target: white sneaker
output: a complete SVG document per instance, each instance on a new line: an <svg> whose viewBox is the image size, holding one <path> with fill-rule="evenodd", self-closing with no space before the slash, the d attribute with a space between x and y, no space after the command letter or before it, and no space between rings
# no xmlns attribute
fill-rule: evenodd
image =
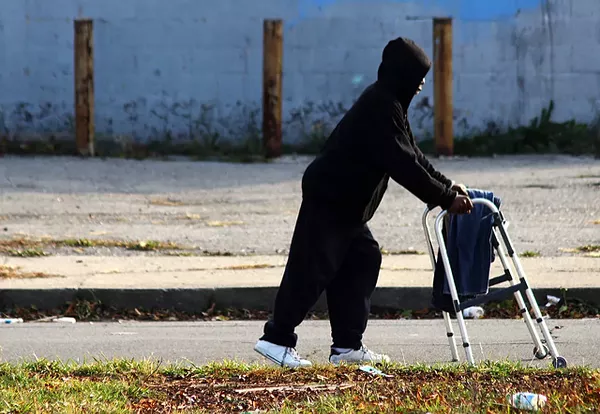
<svg viewBox="0 0 600 414"><path fill-rule="evenodd" d="M255 344L254 350L273 362L283 367L298 368L308 367L313 366L311 362L300 357L294 348L277 345L267 341L260 340Z"/></svg>
<svg viewBox="0 0 600 414"><path fill-rule="evenodd" d="M378 354L371 351L364 346L363 345L360 349L356 350L352 350L348 352L343 353L339 353L332 349L331 354L329 359L332 364L337 365L343 362L346 363L366 363L364 362L377 363L390 362L390 358L386 355L382 354Z"/></svg>

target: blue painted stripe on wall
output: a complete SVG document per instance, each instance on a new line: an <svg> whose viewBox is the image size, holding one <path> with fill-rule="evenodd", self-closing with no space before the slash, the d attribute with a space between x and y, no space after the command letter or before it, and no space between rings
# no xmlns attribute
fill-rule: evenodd
<svg viewBox="0 0 600 414"><path fill-rule="evenodd" d="M504 19L513 16L520 10L534 9L539 7L545 0L423 0L419 1L411 0L387 0L390 2L407 2L412 1L422 6L425 11L429 7L437 7L446 10L449 16L465 20L480 20L482 21ZM323 9L332 4L348 2L349 3L364 2L368 3L374 0L298 0L298 17L300 20L309 15ZM376 1L381 4L381 0Z"/></svg>
<svg viewBox="0 0 600 414"><path fill-rule="evenodd" d="M523 10L539 8L544 0L457 0L461 4L458 18L466 20L495 20L514 16L519 10ZM442 5L458 2L451 0L441 0L438 2Z"/></svg>

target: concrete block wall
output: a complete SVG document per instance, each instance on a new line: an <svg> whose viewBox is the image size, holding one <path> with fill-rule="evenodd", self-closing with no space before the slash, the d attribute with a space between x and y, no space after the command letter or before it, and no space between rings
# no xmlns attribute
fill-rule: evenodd
<svg viewBox="0 0 600 414"><path fill-rule="evenodd" d="M168 130L185 134L192 119L198 119L203 104L216 108L208 115L228 119L248 117L251 110L260 110L262 71L262 19L284 18L284 114L306 106L306 102L348 105L375 76L385 42L400 35L415 39L432 55L432 16L454 17L454 97L457 131L483 126L489 121L514 125L528 122L554 99L556 103L555 119L592 121L600 111L600 0L585 0L199 0L4 0L0 13L0 130L26 130L36 132L69 128L73 104L73 18L82 17L94 18L96 113L98 134L132 134L142 139ZM431 72L425 88L410 111L415 130L423 134L431 131L433 96Z"/></svg>

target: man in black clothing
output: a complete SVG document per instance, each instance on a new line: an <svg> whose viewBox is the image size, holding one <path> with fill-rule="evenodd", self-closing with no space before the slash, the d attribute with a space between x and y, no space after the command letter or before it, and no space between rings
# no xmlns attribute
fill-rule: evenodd
<svg viewBox="0 0 600 414"><path fill-rule="evenodd" d="M303 198L292 240L287 264L275 302L273 315L264 328L264 334L254 347L256 351L281 366L296 367L311 366L310 362L300 357L295 350L297 336L294 331L325 290L332 332L331 363L389 361L387 356L374 353L362 345L362 337L367 325L371 296L377 283L381 262L380 250L367 225L383 198L390 177L425 203L442 207L455 214L469 213L473 207L463 185L456 185L433 167L417 146L408 122L407 110L413 97L421 90L431 63L422 49L409 39L399 38L388 43L384 50L376 82L368 87L331 133L321 152L305 171L302 182Z"/></svg>

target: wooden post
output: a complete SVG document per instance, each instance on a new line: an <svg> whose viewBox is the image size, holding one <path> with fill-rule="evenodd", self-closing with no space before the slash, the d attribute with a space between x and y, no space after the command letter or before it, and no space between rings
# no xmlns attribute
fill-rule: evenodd
<svg viewBox="0 0 600 414"><path fill-rule="evenodd" d="M280 156L282 152L282 69L283 47L283 21L278 19L276 20L265 20L263 24L264 37L263 40L263 137L266 158L272 158Z"/></svg>
<svg viewBox="0 0 600 414"><path fill-rule="evenodd" d="M94 76L93 53L93 21L89 19L78 19L74 21L74 67L75 89L75 133L76 145L79 155L86 156L94 156Z"/></svg>
<svg viewBox="0 0 600 414"><path fill-rule="evenodd" d="M452 82L453 78L452 59L452 18L434 18L433 23L434 65L434 132L436 155L453 155L453 97Z"/></svg>

